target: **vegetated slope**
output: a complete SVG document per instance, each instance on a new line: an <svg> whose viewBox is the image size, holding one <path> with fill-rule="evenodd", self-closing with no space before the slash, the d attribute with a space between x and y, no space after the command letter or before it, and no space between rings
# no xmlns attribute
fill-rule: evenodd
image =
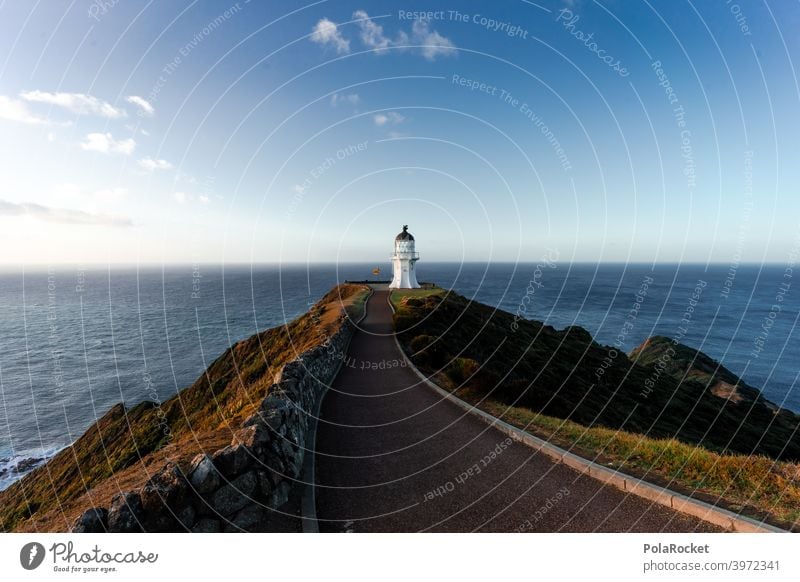
<svg viewBox="0 0 800 582"><path fill-rule="evenodd" d="M703 354L664 338L654 338L632 354L633 361L625 354L595 343L587 331L576 326L560 331L535 321L519 320L513 316L450 292L421 298L408 297L399 307L394 319L400 341L418 366L430 373L444 375L454 388L462 387L488 395L497 400L589 426L596 425L699 444L714 451L764 455L785 460L800 460L799 417L768 402L755 390Z"/></svg>
<svg viewBox="0 0 800 582"><path fill-rule="evenodd" d="M629 357L638 364L644 366L653 366L663 361L663 370L677 380L694 380L704 384L715 396L729 400L733 403L758 404L776 412L785 414L790 412L765 399L758 389L750 386L729 370L702 352L681 344L675 345L671 339L663 336L653 336L629 353Z"/></svg>
<svg viewBox="0 0 800 582"><path fill-rule="evenodd" d="M0 530L7 531L25 527L27 519L36 527L65 530L77 510L105 502L124 485L128 489L146 480L153 461L167 458L179 462L189 460L198 452L213 450L230 442L232 430L257 409L279 370L300 354L323 342L342 326L344 310L361 309L367 291L362 285L340 285L329 292L308 312L286 325L266 330L234 345L223 353L193 384L162 403L143 402L129 408L117 403L69 447L0 493Z"/></svg>

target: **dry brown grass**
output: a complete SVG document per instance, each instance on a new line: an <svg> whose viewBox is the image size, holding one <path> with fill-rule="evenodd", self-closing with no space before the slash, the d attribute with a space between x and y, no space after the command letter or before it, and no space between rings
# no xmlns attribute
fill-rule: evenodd
<svg viewBox="0 0 800 582"><path fill-rule="evenodd" d="M322 343L341 327L345 310L361 310L369 289L360 285L340 285L333 289L305 314L283 326L264 331L234 345L213 362L194 383L163 403L142 403L129 409L118 404L94 424L71 446L62 451L47 463L0 493L0 530L65 531L79 513L94 504L106 504L115 493L137 487L169 459L187 462L200 451L216 450L230 442L232 430L257 409L281 368L302 353Z"/></svg>
<svg viewBox="0 0 800 582"><path fill-rule="evenodd" d="M780 461L757 455L721 454L673 439L651 438L640 434L600 427L587 427L574 422L543 415L521 407L511 407L492 399L481 399L477 392L459 391L458 396L471 402L492 415L566 449L572 450L606 465L710 501L720 501L722 506L761 519L770 515L773 522L788 529L800 529L800 464ZM445 385L444 377L436 380Z"/></svg>

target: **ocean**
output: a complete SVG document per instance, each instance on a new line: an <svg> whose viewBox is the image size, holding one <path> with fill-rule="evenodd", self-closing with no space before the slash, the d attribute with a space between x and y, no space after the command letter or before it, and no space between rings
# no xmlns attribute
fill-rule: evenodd
<svg viewBox="0 0 800 582"><path fill-rule="evenodd" d="M261 330L283 324L302 313L338 281L372 279L372 264L243 267L199 265L181 267L88 269L73 266L23 271L6 269L0 279L0 490L81 435L88 426L119 401L129 406L146 399L165 399L192 383L204 369L230 345ZM680 337L683 343L706 352L783 407L800 411L800 393L796 388L800 357L795 331L800 311L800 288L795 289L786 266L618 265L564 264L544 258L535 264L492 264L418 263L418 276L489 305L560 328L575 325L585 326L599 342L628 352L652 334Z"/></svg>

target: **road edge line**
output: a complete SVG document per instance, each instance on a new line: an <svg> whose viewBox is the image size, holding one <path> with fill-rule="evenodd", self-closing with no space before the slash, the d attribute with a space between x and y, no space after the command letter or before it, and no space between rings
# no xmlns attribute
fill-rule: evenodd
<svg viewBox="0 0 800 582"><path fill-rule="evenodd" d="M564 464L581 473L626 492L682 513L687 514L737 533L790 533L788 531L755 519L737 514L733 512L673 491L619 471L610 469L568 451L508 423L470 404L438 386L420 371L404 351L395 332L393 337L398 349L409 367L426 385L454 404L515 440L550 457L560 463ZM391 302L391 292L387 296L387 301L393 313L397 312Z"/></svg>

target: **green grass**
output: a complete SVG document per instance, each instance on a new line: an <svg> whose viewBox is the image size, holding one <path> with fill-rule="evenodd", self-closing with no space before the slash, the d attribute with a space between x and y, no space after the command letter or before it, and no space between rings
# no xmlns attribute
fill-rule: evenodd
<svg viewBox="0 0 800 582"><path fill-rule="evenodd" d="M773 516L788 526L800 527L800 464L777 461L764 456L753 455L721 454L673 439L654 439L640 434L600 427L589 428L574 422L540 414L521 407L510 407L493 399L486 399L479 403L479 395L459 392L459 396L477 405L481 409L514 425L566 449L573 449L592 459L599 455L604 465L675 488L702 493L722 500L733 510L749 509L749 513L762 517L765 513Z"/></svg>
<svg viewBox="0 0 800 582"><path fill-rule="evenodd" d="M364 289L364 290L352 296L349 301L345 306L346 311L351 320L356 321L364 314L365 307L367 299L369 296L369 289Z"/></svg>
<svg viewBox="0 0 800 582"><path fill-rule="evenodd" d="M463 376L461 359L477 362L479 371L465 380L467 386L500 401L553 417L569 419L586 426L601 426L661 438L673 438L723 454L762 455L789 462L800 462L800 415L778 410L752 389L713 365L708 357L694 358L696 352L680 346L671 360L671 367L661 372L649 362L663 352L658 349L663 342L652 342L649 348L637 351L636 362L595 342L586 330L573 326L561 330L476 302L451 291L437 295L400 297L394 322L399 341L418 367L430 374L449 371L453 377ZM726 390L726 383L737 384L738 401L720 397Z"/></svg>
<svg viewBox="0 0 800 582"><path fill-rule="evenodd" d="M428 288L417 289L412 289L392 290L390 297L390 301L396 310L402 309L404 306L404 301L409 298L422 299L432 296L436 296L444 294L447 291L438 287L427 289Z"/></svg>
<svg viewBox="0 0 800 582"><path fill-rule="evenodd" d="M681 492L697 493L700 498L713 501L719 497L725 507L752 515L767 515L800 528L800 416L777 408L706 355L679 344L663 372L655 375L655 364L674 342L656 337L632 353L633 360L596 343L586 330L573 326L561 330L496 309L453 293L405 299L400 291L394 322L399 341L416 365L444 387L494 415L583 456ZM739 400L719 397L734 388Z"/></svg>

